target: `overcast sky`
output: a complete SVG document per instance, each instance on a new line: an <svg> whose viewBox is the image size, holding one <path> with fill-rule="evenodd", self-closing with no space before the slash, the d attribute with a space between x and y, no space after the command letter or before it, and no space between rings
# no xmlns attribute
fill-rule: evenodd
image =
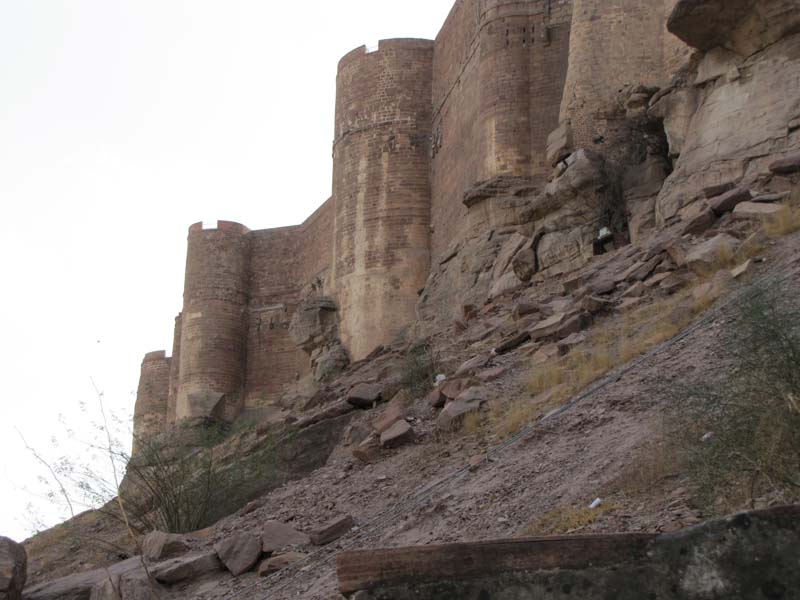
<svg viewBox="0 0 800 600"><path fill-rule="evenodd" d="M33 501L51 521L55 516L45 501L32 495L40 468L20 443L15 426L47 457L58 456L50 437L64 435L57 418L64 413L71 427L86 427L78 403L94 404L93 378L116 414L132 413L141 357L150 350L171 349L173 318L180 311L187 227L196 221L235 220L257 229L299 223L330 195L336 63L341 56L357 46L392 37L435 37L454 0L321 0L281 3L270 0L0 0L0 264L3 268L0 301L0 535L26 538L26 504Z"/></svg>

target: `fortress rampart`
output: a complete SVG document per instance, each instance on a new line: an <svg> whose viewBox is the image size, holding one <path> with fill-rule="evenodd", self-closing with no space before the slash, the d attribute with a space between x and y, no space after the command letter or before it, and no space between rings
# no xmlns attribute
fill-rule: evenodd
<svg viewBox="0 0 800 600"><path fill-rule="evenodd" d="M374 52L360 46L342 58L338 66L333 148L332 196L300 226L255 231L223 220L212 230L195 224L189 231L184 302L176 323L171 361L162 354L143 365L137 412L138 433L156 431L165 424L202 415L193 399L204 395L224 398L223 415L232 420L242 411L274 404L291 384L311 373L310 357L292 341L288 327L300 303L315 297L330 297L338 307L338 334L352 361L361 359L414 321L417 301L431 268L469 228L464 194L474 186L503 176L524 177L544 186L553 169L547 158L548 135L561 126L571 126L575 146L592 146L615 134L614 97L623 86L635 83L662 85L688 55L687 46L665 32L665 17L677 0L457 0L435 40L400 39L382 41Z"/></svg>

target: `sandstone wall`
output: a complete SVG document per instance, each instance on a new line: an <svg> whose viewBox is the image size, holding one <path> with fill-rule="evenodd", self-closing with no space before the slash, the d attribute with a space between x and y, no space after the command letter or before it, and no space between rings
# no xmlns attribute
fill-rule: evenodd
<svg viewBox="0 0 800 600"><path fill-rule="evenodd" d="M247 341L250 242L247 228L235 223L220 221L216 229L203 229L201 222L194 225L189 230L180 351L179 383L176 401L176 416L178 420L193 416L188 397L194 393L212 392L231 395L233 399L241 393L244 379Z"/></svg>
<svg viewBox="0 0 800 600"><path fill-rule="evenodd" d="M170 367L169 390L168 395L167 418L167 422L171 424L176 422L177 410L177 399L179 383L180 365L180 345L182 329L182 314L176 315L173 336L173 343Z"/></svg>
<svg viewBox="0 0 800 600"><path fill-rule="evenodd" d="M364 357L377 346L388 341L413 320L418 291L423 287L429 266L430 189L429 180L429 139L431 128L431 90L433 42L422 40L390 40L381 42L378 51L368 53L364 46L348 54L340 62L338 72L334 151L333 185L335 208L332 289L340 307L342 340L356 360Z"/></svg>
<svg viewBox="0 0 800 600"><path fill-rule="evenodd" d="M478 182L502 175L545 177L550 172L545 160L547 135L557 126L569 51L571 0L521 0L514 2L495 0L461 0L456 3L436 40L434 63L432 156L431 175L432 197L432 259L440 260L454 239L461 236L467 222L463 199L465 191Z"/></svg>
<svg viewBox="0 0 800 600"><path fill-rule="evenodd" d="M676 0L574 0L568 75L561 110L561 122L570 122L576 147L594 148L600 151L606 146L613 146L621 132L617 128L625 112L618 103L620 90L640 85L663 87L669 82L678 64L688 55L688 51L665 30L666 16Z"/></svg>
<svg viewBox="0 0 800 600"><path fill-rule="evenodd" d="M167 423L167 416L171 361L163 350L147 354L144 358L142 363L134 411L133 424L134 437L132 454L137 454L142 440L162 432L165 428Z"/></svg>

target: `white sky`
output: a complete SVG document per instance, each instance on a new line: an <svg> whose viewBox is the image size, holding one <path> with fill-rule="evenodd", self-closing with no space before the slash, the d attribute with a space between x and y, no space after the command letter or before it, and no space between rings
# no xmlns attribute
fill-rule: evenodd
<svg viewBox="0 0 800 600"><path fill-rule="evenodd" d="M435 37L454 0L317 0L283 3L272 0L0 0L0 340L0 535L25 538L25 505L33 500L51 520L56 516L46 503L28 494L41 470L20 444L15 425L44 455L57 456L50 444L51 435L64 435L57 416L63 412L73 427L82 427L78 403L95 401L90 378L105 392L107 403L119 414L132 412L140 362L145 351L171 349L173 318L180 311L187 227L196 221L234 220L256 229L299 223L330 195L331 161L336 66L340 57L357 46L392 37Z"/></svg>

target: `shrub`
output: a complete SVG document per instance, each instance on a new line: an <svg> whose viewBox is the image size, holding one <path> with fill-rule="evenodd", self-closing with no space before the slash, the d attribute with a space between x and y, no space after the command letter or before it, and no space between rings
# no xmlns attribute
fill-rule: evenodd
<svg viewBox="0 0 800 600"><path fill-rule="evenodd" d="M735 509L743 500L752 504L761 494L773 494L784 500L797 499L800 492L800 363L800 315L790 294L773 289L757 289L752 292L740 308L737 322L721 342L731 360L728 368L719 370L715 377L678 386L672 383L662 391L672 402L667 418L667 431L673 452L681 458L697 501L706 505L713 502Z"/></svg>
<svg viewBox="0 0 800 600"><path fill-rule="evenodd" d="M402 385L409 390L413 397L418 398L423 396L431 390L437 376L438 362L437 356L432 346L426 342L412 345L406 352L401 366L402 372Z"/></svg>

